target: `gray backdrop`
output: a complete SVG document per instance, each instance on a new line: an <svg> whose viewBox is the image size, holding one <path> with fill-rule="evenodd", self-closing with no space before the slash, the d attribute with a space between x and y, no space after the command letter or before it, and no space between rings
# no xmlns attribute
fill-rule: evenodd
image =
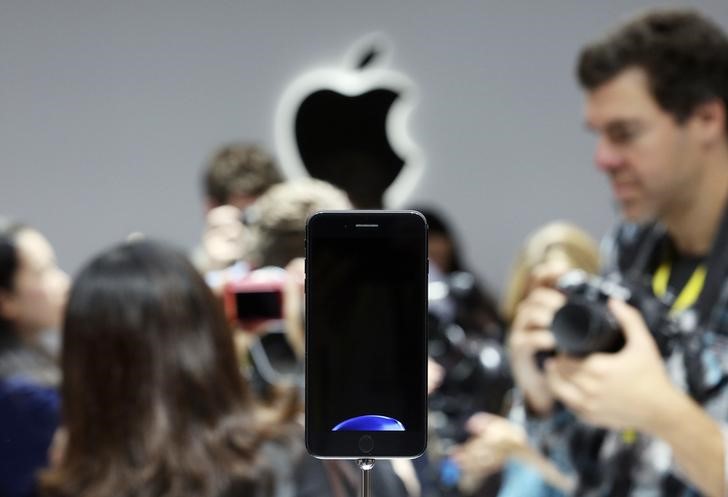
<svg viewBox="0 0 728 497"><path fill-rule="evenodd" d="M649 3L638 1L574 1L448 2L425 0L415 2L265 1L68 1L0 0L0 214L17 217L39 228L55 246L62 266L74 273L91 254L137 230L190 248L198 240L202 224L201 165L213 149L226 140L248 139L273 147L273 111L286 84L310 68L338 63L355 40L374 30L387 34L395 44L390 66L408 75L419 87L419 103L410 116L410 133L425 153L427 171L411 200L442 206L454 222L474 268L495 290L501 290L516 249L530 231L555 217L577 222L598 237L615 221L608 187L591 163L593 139L582 127L580 92L573 79L573 61L580 45ZM704 0L689 2L728 26L728 1Z"/></svg>

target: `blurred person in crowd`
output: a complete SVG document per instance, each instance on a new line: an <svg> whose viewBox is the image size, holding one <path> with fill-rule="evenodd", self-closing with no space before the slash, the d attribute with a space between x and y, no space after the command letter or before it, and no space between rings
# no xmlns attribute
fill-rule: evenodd
<svg viewBox="0 0 728 497"><path fill-rule="evenodd" d="M38 231L26 226L0 220L0 495L7 497L23 497L35 495L35 472L48 464L47 456L53 434L57 427L60 407L57 388L60 381L60 371L56 364L56 351L52 345L58 341L55 337L60 327L69 284L68 276L58 268L52 246Z"/></svg>
<svg viewBox="0 0 728 497"><path fill-rule="evenodd" d="M304 243L306 222L309 216L320 210L343 210L351 208L351 203L343 191L324 181L308 178L302 178L281 183L272 187L253 204L246 213L245 220L250 230L251 241L248 256L254 267L270 266L285 267L291 260L305 255Z"/></svg>
<svg viewBox="0 0 728 497"><path fill-rule="evenodd" d="M442 213L431 207L420 206L412 208L422 213L426 217L428 225L428 254L431 270L434 274L441 274L447 282L455 301L455 312L454 321L460 325L467 333L481 333L487 336L501 340L503 323L498 311L495 298L486 290L465 261L462 248L451 225Z"/></svg>
<svg viewBox="0 0 728 497"><path fill-rule="evenodd" d="M623 344L616 353L597 350L580 357L558 354L539 367L535 359L541 351L560 349L551 323L568 297L555 289L537 288L521 303L511 328L511 363L519 388L524 392L527 431L534 445L550 447L553 459L566 460L577 477L575 494L593 496L693 495L724 496L728 491L726 466L728 434L728 279L726 273L728 170L728 37L719 26L694 10L651 10L623 24L603 38L585 47L579 57L577 74L585 93L585 120L596 136L595 163L609 180L624 221L605 246L611 248L604 270L608 283L629 289L637 308L617 298L609 299L608 308ZM592 316L605 306L592 300Z"/></svg>
<svg viewBox="0 0 728 497"><path fill-rule="evenodd" d="M253 271L242 275L234 267L220 273L221 277L215 283L222 285L232 280L241 279L278 283L283 287L287 337L299 360L303 360L304 333L303 328L303 307L299 294L303 295L305 243L305 228L308 217L319 210L348 210L352 207L345 193L332 185L320 180L304 178L280 183L272 187L247 209L244 219L248 240L245 258ZM255 329L248 327L235 337L246 342L258 332L281 323L251 323ZM242 352L247 353L246 346Z"/></svg>
<svg viewBox="0 0 728 497"><path fill-rule="evenodd" d="M251 391L238 369L230 332L217 299L184 255L161 244L143 240L124 243L103 252L85 266L72 287L63 327L62 358L62 427L54 444L54 466L41 475L41 493L50 496L169 496L218 496L286 495L277 484L276 473L285 470L286 464L271 464L263 445L280 419L264 419L255 408Z"/></svg>
<svg viewBox="0 0 728 497"><path fill-rule="evenodd" d="M324 181L310 178L304 178L285 182L273 187L252 206L246 217L250 233L250 247L247 257L255 267L273 266L286 269L284 306L285 328L288 340L294 351L298 360L303 361L304 355L303 302L302 298L304 281L305 229L308 218L316 212L324 210L345 210L353 208L347 195L340 189Z"/></svg>
<svg viewBox="0 0 728 497"><path fill-rule="evenodd" d="M580 228L568 222L553 221L538 229L528 237L518 254L514 263L508 280L502 305L502 314L508 325L512 325L518 306L539 283L554 284L549 280L548 275L572 269L580 269L590 274L598 274L600 266L598 245L591 236Z"/></svg>
<svg viewBox="0 0 728 497"><path fill-rule="evenodd" d="M272 186L283 181L282 176L273 158L261 146L241 143L233 143L224 146L217 150L205 167L204 182L207 210L224 205L232 205L243 211Z"/></svg>
<svg viewBox="0 0 728 497"><path fill-rule="evenodd" d="M271 188L247 209L245 217L251 240L248 258L255 269L250 276L262 273L272 278L279 278L269 268L286 268L282 279L283 291L283 321L258 328L252 335L248 329L248 348L266 349L280 351L280 340L276 346L275 337L284 336L299 366L299 375L303 373L304 349L304 280L305 230L307 219L318 210L344 210L352 208L348 196L341 190L322 180L303 178L282 183ZM360 470L353 461L333 460L318 460L306 454L299 459L294 469L294 485L297 497L356 497L359 490ZM389 461L378 461L372 476L372 491L376 495L417 497L420 483L409 460ZM279 371L268 382L284 382L290 379L290 367L277 367L272 352L269 361ZM275 390L275 383L266 387ZM276 325L284 329L275 330Z"/></svg>
<svg viewBox="0 0 728 497"><path fill-rule="evenodd" d="M505 467L505 471L499 497L530 496L557 496L572 489L574 482L543 455L550 452L549 447L534 447L529 444L524 427L525 414L518 409L514 409L507 418L487 413L478 413L467 422L467 429L474 436L458 450L456 458L464 474L463 482L466 487L473 487L481 479ZM508 325L512 325L518 306L531 292L540 287L553 288L555 283L553 276L572 269L579 269L594 275L599 271L599 252L597 244L590 235L571 223L556 221L547 224L530 234L517 255L509 276L503 301L503 314Z"/></svg>
<svg viewBox="0 0 728 497"><path fill-rule="evenodd" d="M434 374L428 405L430 411L427 462L417 461L430 495L458 495L460 491L456 485L449 459L450 449L467 437L464 427L465 421L477 412L503 413L506 408L507 394L512 387L506 356L502 346L503 326L495 300L486 290L465 261L463 251L452 226L443 213L432 207L415 205L412 209L419 211L426 217L428 225L429 288L428 293L428 347L431 359L428 374ZM498 486L498 476L487 480L479 491L493 495Z"/></svg>
<svg viewBox="0 0 728 497"><path fill-rule="evenodd" d="M245 228L239 221L243 211L272 186L283 181L282 175L272 156L259 146L245 143L231 143L219 148L209 160L205 167L203 180L205 196L206 223L201 246L194 250L193 257L195 264L202 272L221 269L240 259L245 250Z"/></svg>
<svg viewBox="0 0 728 497"><path fill-rule="evenodd" d="M252 365L253 382L265 402L280 400L280 396L288 397L287 388L280 389L281 383L303 386L302 377L304 353L303 298L304 279L305 231L306 222L309 216L320 210L341 210L350 209L351 205L345 193L332 185L320 180L302 178L281 183L272 187L253 204L249 208L244 218L249 242L245 258L251 264L251 272L241 276L234 266L221 272L219 284L223 287L230 282L277 285L282 289L282 320L236 321L235 340L241 364ZM268 345L276 348L277 356L271 359L272 370L268 366L265 355L270 352ZM261 368L261 359L266 363Z"/></svg>

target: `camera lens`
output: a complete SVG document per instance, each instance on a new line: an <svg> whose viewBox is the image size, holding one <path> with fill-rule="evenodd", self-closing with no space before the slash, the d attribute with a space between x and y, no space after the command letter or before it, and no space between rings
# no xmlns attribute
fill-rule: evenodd
<svg viewBox="0 0 728 497"><path fill-rule="evenodd" d="M552 323L552 328L559 350L570 355L583 356L596 352L615 352L623 346L624 342L623 334L616 321L603 304L585 301L581 299L572 299L555 313Z"/></svg>

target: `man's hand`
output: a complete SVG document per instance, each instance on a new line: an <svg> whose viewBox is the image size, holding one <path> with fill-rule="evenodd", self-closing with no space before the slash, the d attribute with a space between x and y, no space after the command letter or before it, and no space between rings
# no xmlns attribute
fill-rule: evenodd
<svg viewBox="0 0 728 497"><path fill-rule="evenodd" d="M623 348L615 354L595 353L583 359L561 356L546 361L547 380L550 391L583 420L598 426L614 429L632 428L647 432L663 408L663 399L670 398L675 389L668 376L654 341L641 316L636 309L619 300L611 300L608 306L622 328L626 342Z"/></svg>
<svg viewBox="0 0 728 497"><path fill-rule="evenodd" d="M305 264L305 258L297 258L290 261L286 268L286 279L283 288L283 313L285 324L285 329L287 338L298 360L303 361L305 354L304 306Z"/></svg>
<svg viewBox="0 0 728 497"><path fill-rule="evenodd" d="M428 395L432 394L441 384L443 380L445 375L445 371L443 367L433 359L428 356L427 371L427 391Z"/></svg>
<svg viewBox="0 0 728 497"><path fill-rule="evenodd" d="M535 469L550 484L568 494L575 488L573 480L560 472L556 466L539 452L528 444L526 432L523 427L505 418L496 415L480 412L471 417L465 427L473 436L466 442L455 449L452 456L462 471L461 490L478 487L482 479L501 469L510 458L515 458Z"/></svg>
<svg viewBox="0 0 728 497"><path fill-rule="evenodd" d="M464 472L470 473L482 478L500 470L509 458L528 451L527 435L522 427L505 418L492 414L481 412L472 416L466 423L466 430L473 435L464 443L456 448L453 454L453 458Z"/></svg>
<svg viewBox="0 0 728 497"><path fill-rule="evenodd" d="M724 457L723 438L719 424L689 396L675 387L670 381L655 343L638 311L623 302L612 300L608 305L624 331L626 344L619 352L612 354L593 354L584 359L560 357L549 360L546 365L548 384L556 396L582 419L596 425L614 429L632 428L662 439L671 447L674 460L685 476L704 494L712 496L725 495Z"/></svg>
<svg viewBox="0 0 728 497"><path fill-rule="evenodd" d="M466 429L473 435L463 444L455 447L451 455L462 473L458 485L460 491L466 495L471 495L482 483L485 478L502 469L509 458L529 451L526 434L523 428L502 417L482 412L474 415L466 422Z"/></svg>

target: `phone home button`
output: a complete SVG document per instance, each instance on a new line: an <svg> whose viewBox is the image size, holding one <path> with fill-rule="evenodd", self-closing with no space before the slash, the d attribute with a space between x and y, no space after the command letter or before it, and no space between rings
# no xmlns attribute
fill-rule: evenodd
<svg viewBox="0 0 728 497"><path fill-rule="evenodd" d="M363 435L359 440L358 446L360 450L364 453L370 453L373 449L373 440L371 436L367 435Z"/></svg>

